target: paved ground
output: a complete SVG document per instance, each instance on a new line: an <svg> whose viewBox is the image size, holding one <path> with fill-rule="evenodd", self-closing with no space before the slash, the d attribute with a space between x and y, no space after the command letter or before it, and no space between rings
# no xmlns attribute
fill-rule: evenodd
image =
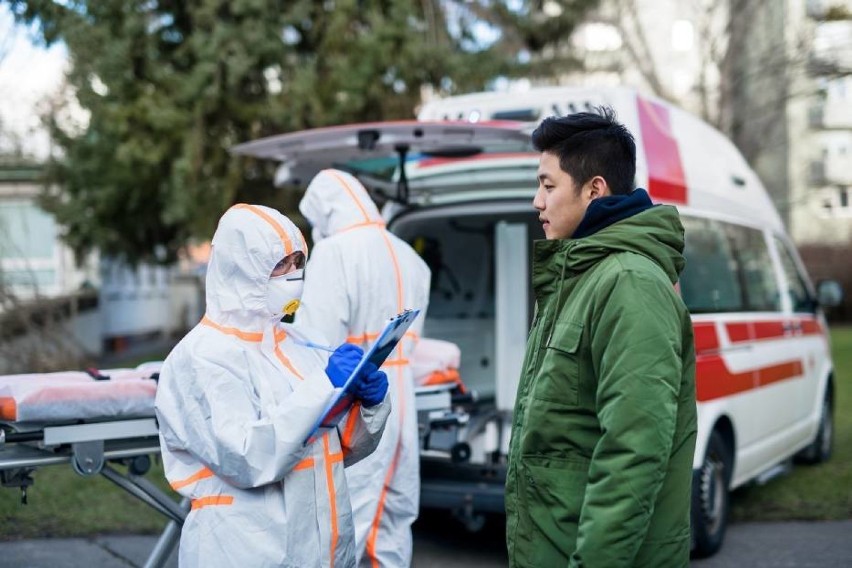
<svg viewBox="0 0 852 568"><path fill-rule="evenodd" d="M748 523L731 526L725 545L720 553L713 558L692 563L692 568L732 568L737 567L760 568L847 568L852 566L852 520L833 522ZM125 568L142 567L157 537L143 536L122 536L90 539L44 540L0 542L0 568ZM413 568L486 568L507 566L502 524L499 518L493 518L482 532L471 535L462 530L459 525L441 515L426 515L416 524ZM168 568L177 568L177 561L172 558Z"/></svg>
<svg viewBox="0 0 852 568"><path fill-rule="evenodd" d="M852 566L852 520L833 522L748 523L731 526L722 549L715 557L691 563L694 568L724 568L735 567L764 568L827 568Z"/></svg>

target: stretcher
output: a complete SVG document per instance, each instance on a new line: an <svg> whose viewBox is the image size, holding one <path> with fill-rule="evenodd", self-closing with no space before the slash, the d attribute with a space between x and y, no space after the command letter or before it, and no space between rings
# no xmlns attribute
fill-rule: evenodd
<svg viewBox="0 0 852 568"><path fill-rule="evenodd" d="M69 463L76 473L86 477L100 474L130 494L166 516L169 522L144 566L152 568L164 565L178 540L181 526L188 510L187 503L178 503L143 476L151 465L151 456L160 452L154 405L159 364L153 363L134 369L120 369L0 376L0 482L4 487L19 488L23 504L27 502L27 488L33 484L33 474L42 467Z"/></svg>
<svg viewBox="0 0 852 568"><path fill-rule="evenodd" d="M461 356L459 347L455 344L447 341L421 337L411 355L411 367L414 380L421 452L430 453L449 454L453 461L466 461L470 456L471 448L467 441L470 423L470 413L466 410L476 399L476 393L469 392L461 379L459 371Z"/></svg>
<svg viewBox="0 0 852 568"><path fill-rule="evenodd" d="M77 474L86 477L102 475L136 498L164 515L169 521L144 566L154 568L165 565L180 537L180 530L190 506L186 499L179 503L143 476L150 468L151 456L160 452L154 402L161 362L150 362L135 368L0 376L0 482L3 486L20 489L22 502L27 503L27 488L33 484L33 475L42 467L69 463ZM455 458L464 457L465 445L460 436L467 424L467 414L459 408L459 400L473 400L461 381L458 371L460 357L457 345L422 337L412 357L421 445L424 450L451 453Z"/></svg>

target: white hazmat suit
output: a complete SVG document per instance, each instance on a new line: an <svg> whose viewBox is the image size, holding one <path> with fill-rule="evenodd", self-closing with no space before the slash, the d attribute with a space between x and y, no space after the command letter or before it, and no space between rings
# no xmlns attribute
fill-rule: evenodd
<svg viewBox="0 0 852 568"><path fill-rule="evenodd" d="M182 530L179 556L181 567L349 567L355 565L354 531L344 468L375 449L389 412L388 399L372 408L353 407L345 436L333 429L306 447L302 444L330 397L333 388L325 371L328 354L305 346L310 334L286 324L267 307L271 271L278 261L294 251L308 252L300 231L280 212L258 205L236 205L224 214L215 233L206 282L207 311L203 319L169 354L161 370L156 399L156 409L165 474L173 489L191 500L191 509Z"/></svg>
<svg viewBox="0 0 852 568"><path fill-rule="evenodd" d="M411 524L416 520L419 506L419 440L412 377L409 358L422 330L429 298L430 270L412 248L387 230L377 208L360 182L348 173L330 169L321 172L313 179L300 203L300 210L313 227L314 251L308 265L302 305L296 317L296 325L324 332L331 345L346 341L368 348L389 318L407 308L418 308L422 312L382 368L388 375L392 409L382 440L374 453L346 471L355 522L357 552L360 566L398 568L410 565L412 550Z"/></svg>

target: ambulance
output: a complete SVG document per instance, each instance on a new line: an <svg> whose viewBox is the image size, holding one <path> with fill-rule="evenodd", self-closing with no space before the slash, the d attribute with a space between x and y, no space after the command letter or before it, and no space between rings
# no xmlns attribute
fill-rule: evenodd
<svg viewBox="0 0 852 568"><path fill-rule="evenodd" d="M636 186L646 188L655 202L677 206L684 223L686 267L677 286L693 318L696 348L698 435L693 467L693 555L710 556L721 547L728 519L730 491L749 482L764 482L787 469L793 459L816 464L831 457L835 384L824 308L839 304L841 293L836 282L812 284L761 182L729 140L699 119L663 101L626 88L537 88L521 94L483 93L449 98L425 104L417 120L349 125L279 135L238 145L233 153L278 161L277 183L304 187L321 168L342 168L357 176L382 206L388 228L416 248L432 270L430 299L422 337L456 347L457 381L418 387L418 415L421 431L421 507L450 509L471 530L481 527L485 513L502 513L511 416L534 305L530 284L532 241L545 238L532 202L537 185L538 154L530 146L529 133L542 118L610 105L635 137L637 150Z"/></svg>

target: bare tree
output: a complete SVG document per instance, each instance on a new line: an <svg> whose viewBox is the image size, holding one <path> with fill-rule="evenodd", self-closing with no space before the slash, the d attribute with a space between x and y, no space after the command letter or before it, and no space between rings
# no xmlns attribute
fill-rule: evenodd
<svg viewBox="0 0 852 568"><path fill-rule="evenodd" d="M47 372L65 370L82 369L90 362L83 349L66 327L67 321L76 315L79 297L48 299L39 293L36 286L33 296L22 297L0 266L0 372L5 374ZM33 271L29 270L29 280L35 282Z"/></svg>
<svg viewBox="0 0 852 568"><path fill-rule="evenodd" d="M699 64L694 85L688 96L695 96L698 105L693 105L670 89L662 75L667 70L666 61L657 61L651 48L652 39L642 21L640 0L612 0L603 6L596 16L600 20L617 28L623 42L624 60L621 66L622 72L628 69L638 71L645 83L659 96L681 106L691 107L706 121L728 134L750 162L768 143L766 136L779 116L779 109L792 97L815 95L818 87L790 81L791 77L805 70L810 60L810 32L806 29L799 30L792 40L786 35L784 12L771 0L687 0L687 12L691 13Z"/></svg>

